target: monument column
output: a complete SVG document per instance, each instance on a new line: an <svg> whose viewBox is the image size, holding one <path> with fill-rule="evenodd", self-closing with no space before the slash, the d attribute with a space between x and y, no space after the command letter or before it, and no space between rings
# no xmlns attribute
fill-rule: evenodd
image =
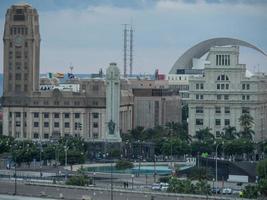
<svg viewBox="0 0 267 200"><path fill-rule="evenodd" d="M116 64L117 63L110 63L110 65L107 70L106 75L106 132L105 141L110 142L121 142L120 131L119 115L120 109L120 72Z"/></svg>

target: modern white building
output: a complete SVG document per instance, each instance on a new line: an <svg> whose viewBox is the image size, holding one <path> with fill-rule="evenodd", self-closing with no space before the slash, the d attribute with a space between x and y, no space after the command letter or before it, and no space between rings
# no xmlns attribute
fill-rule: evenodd
<svg viewBox="0 0 267 200"><path fill-rule="evenodd" d="M256 74L252 75L246 72L246 65L239 63L239 46L222 46L220 47L211 47L208 53L207 60L202 75L189 77L189 98L188 102L189 112L189 134L194 136L198 130L208 127L216 137L220 137L223 133L226 126L235 126L238 132L240 129L240 124L239 119L242 114L249 113L254 119L255 124L254 124L253 128L255 132L254 139L256 142L267 138L267 87L267 76L264 74Z"/></svg>

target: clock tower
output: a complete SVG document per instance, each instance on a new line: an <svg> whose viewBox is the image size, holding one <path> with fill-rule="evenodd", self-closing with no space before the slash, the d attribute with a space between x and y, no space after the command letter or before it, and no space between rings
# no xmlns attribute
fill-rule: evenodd
<svg viewBox="0 0 267 200"><path fill-rule="evenodd" d="M115 63L110 63L110 65L107 70L106 73L106 141L109 142L121 142L120 131L119 117L120 109L120 72L118 68Z"/></svg>
<svg viewBox="0 0 267 200"><path fill-rule="evenodd" d="M13 5L7 10L3 40L4 44L4 89L3 93L4 97L13 96L30 96L34 92L39 90L39 71L40 49L40 44L39 21L38 14L36 10L27 4L16 4L18 5Z"/></svg>

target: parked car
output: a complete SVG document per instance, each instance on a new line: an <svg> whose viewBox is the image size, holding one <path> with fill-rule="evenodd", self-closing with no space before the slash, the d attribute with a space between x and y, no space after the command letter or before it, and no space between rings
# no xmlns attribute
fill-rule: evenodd
<svg viewBox="0 0 267 200"><path fill-rule="evenodd" d="M169 184L167 183L160 182L162 183L154 183L151 188L152 190L159 191L165 191L163 192L167 191L167 190L169 186Z"/></svg>
<svg viewBox="0 0 267 200"><path fill-rule="evenodd" d="M233 190L230 188L225 188L222 190L222 194L232 194Z"/></svg>
<svg viewBox="0 0 267 200"><path fill-rule="evenodd" d="M211 192L214 194L220 194L221 191L220 188L216 187L218 188L214 187L211 189Z"/></svg>
<svg viewBox="0 0 267 200"><path fill-rule="evenodd" d="M161 185L159 183L156 183L152 184L151 190L152 189L153 190L160 191L161 189Z"/></svg>
<svg viewBox="0 0 267 200"><path fill-rule="evenodd" d="M168 190L169 184L167 183L160 183L161 188L160 189L161 191L166 192Z"/></svg>

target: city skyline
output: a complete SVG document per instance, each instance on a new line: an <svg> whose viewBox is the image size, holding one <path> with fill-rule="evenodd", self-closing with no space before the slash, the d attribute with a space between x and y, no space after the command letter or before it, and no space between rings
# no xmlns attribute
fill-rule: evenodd
<svg viewBox="0 0 267 200"><path fill-rule="evenodd" d="M40 17L41 49L40 72L67 72L72 63L75 73L91 73L98 72L99 68L106 69L109 62L116 61L122 73L123 65L123 39L122 24L132 22L135 29L134 38L134 73L153 73L157 67L161 73L168 73L174 63L188 48L201 41L215 37L231 37L245 40L257 46L266 52L267 50L266 28L265 23L267 19L267 1L215 1L171 1L155 1L149 0L128 2L111 0L91 1L55 1L51 0L45 1L31 0L27 2L37 9ZM241 48L240 62L246 64L251 71L266 71L267 58L252 50ZM10 1L0 2L0 31L3 36L4 19L6 10L10 5L19 1ZM0 66L2 71L3 56L0 56ZM0 54L3 55L3 43L0 47Z"/></svg>

